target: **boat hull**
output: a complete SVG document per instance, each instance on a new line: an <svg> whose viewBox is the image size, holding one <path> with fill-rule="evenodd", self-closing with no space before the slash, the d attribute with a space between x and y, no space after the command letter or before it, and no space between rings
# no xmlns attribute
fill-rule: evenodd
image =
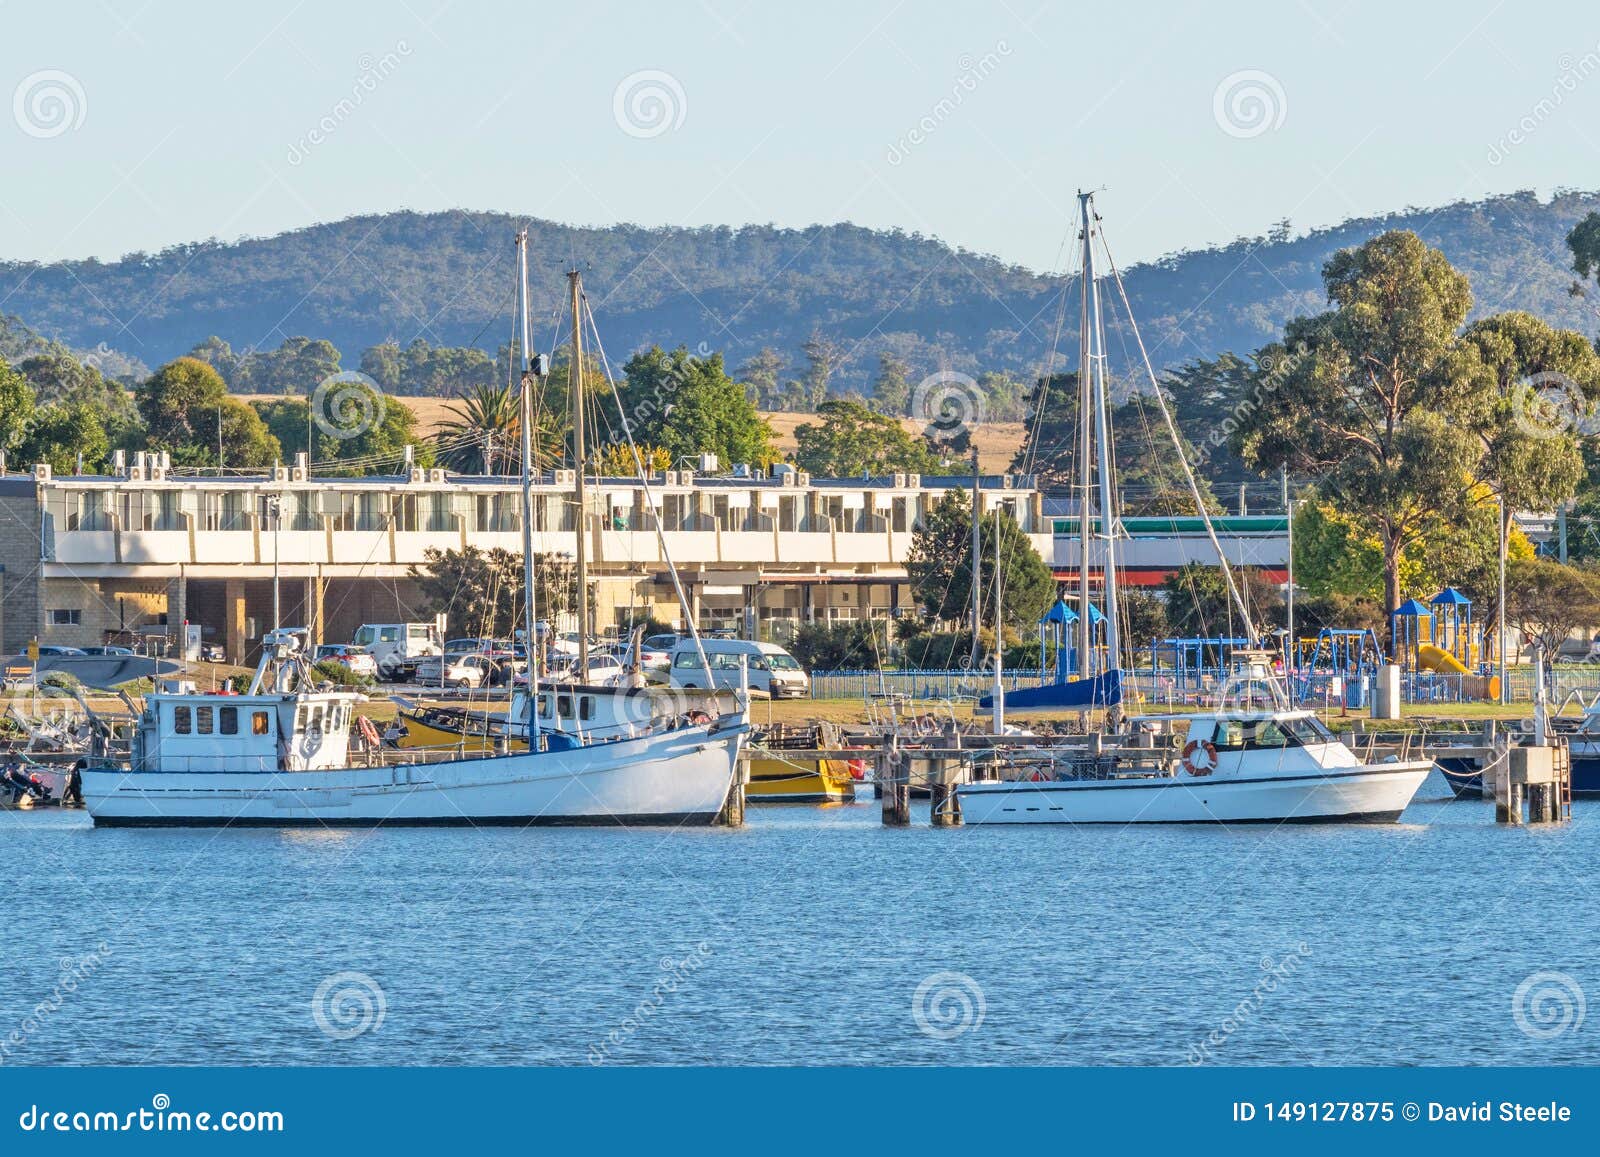
<svg viewBox="0 0 1600 1157"><path fill-rule="evenodd" d="M747 726L742 724L688 727L638 738L563 750L379 767L279 773L179 773L88 770L83 775L86 803L97 826L299 826L364 827L396 825L664 825L711 824L722 810L732 784Z"/></svg>
<svg viewBox="0 0 1600 1157"><path fill-rule="evenodd" d="M1441 758L1439 763L1455 796L1464 799L1484 798L1482 773L1476 760ZM1581 755L1574 752L1571 762L1571 793L1574 798L1600 798L1600 755Z"/></svg>
<svg viewBox="0 0 1600 1157"><path fill-rule="evenodd" d="M1431 763L1416 761L1284 776L1230 777L1167 777L1147 779L978 783L962 785L957 791L964 823L969 824L1296 823L1389 823L1398 819L1431 769Z"/></svg>
<svg viewBox="0 0 1600 1157"><path fill-rule="evenodd" d="M786 752L782 758L750 759L747 798L750 803L841 803L855 801L855 788L846 761L809 759L801 752Z"/></svg>

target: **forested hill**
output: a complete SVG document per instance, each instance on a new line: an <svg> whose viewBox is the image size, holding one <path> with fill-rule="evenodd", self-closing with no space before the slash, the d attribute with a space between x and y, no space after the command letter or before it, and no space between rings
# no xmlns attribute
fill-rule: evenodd
<svg viewBox="0 0 1600 1157"><path fill-rule="evenodd" d="M880 352L897 352L918 374L939 368L1032 375L1047 349L1055 321L1051 282L1040 274L916 235L836 225L807 228L581 229L537 220L531 224L535 303L545 310L543 346L564 291L563 269L580 265L613 360L648 343L723 351L734 368L767 345L797 364L802 343L819 333L853 354L836 372L833 387L867 384ZM493 353L510 330L511 238L518 219L502 213L394 213L319 225L271 238L194 244L109 262L0 263L0 310L78 349L106 346L152 366L180 354L214 333L239 349L276 347L291 334L330 339L353 367L367 346L422 337L434 345L476 345ZM1184 252L1126 271L1129 293L1160 367L1227 350L1246 352L1277 335L1286 317L1324 308L1318 273L1328 254L1390 228L1413 228L1471 277L1480 313L1519 307L1592 335L1600 326L1593 298L1573 297L1564 235L1579 217L1600 205L1600 194L1565 193L1546 203L1527 193L1359 220L1296 237L1288 227L1222 247ZM1062 238L1040 237L1039 254L1054 254Z"/></svg>

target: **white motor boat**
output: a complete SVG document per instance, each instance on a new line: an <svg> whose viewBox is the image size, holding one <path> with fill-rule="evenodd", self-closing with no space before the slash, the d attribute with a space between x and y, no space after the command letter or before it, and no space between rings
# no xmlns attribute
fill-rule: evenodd
<svg viewBox="0 0 1600 1157"><path fill-rule="evenodd" d="M383 824L711 824L722 810L735 779L738 756L749 726L742 712L701 721L663 720L626 738L586 743L564 732L541 732L537 751L353 767L348 748L355 694L314 689L300 631L270 632L249 694L163 693L148 695L127 766L90 766L82 772L85 803L97 826L373 826Z"/></svg>
<svg viewBox="0 0 1600 1157"><path fill-rule="evenodd" d="M1364 763L1309 711L1224 709L1212 713L1159 717L1164 722L1186 727L1180 754L1165 757L1140 748L1124 748L1053 763L1028 765L1027 779L973 782L957 788L963 819L966 824L1025 823L1113 824L1168 823L1396 822L1432 768L1430 760ZM1157 717L1131 720L1136 727Z"/></svg>

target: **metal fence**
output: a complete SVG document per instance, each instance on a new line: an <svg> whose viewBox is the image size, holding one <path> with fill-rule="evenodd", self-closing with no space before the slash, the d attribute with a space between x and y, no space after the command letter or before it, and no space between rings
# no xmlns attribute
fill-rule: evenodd
<svg viewBox="0 0 1600 1157"><path fill-rule="evenodd" d="M832 670L811 672L811 696L817 699L866 699L874 696L893 695L928 701L970 701L990 694L994 678L989 671L957 668L921 670ZM1210 690L1226 679L1224 671L1204 672L1177 684L1170 671L1144 668L1124 672L1124 689L1153 705L1180 705L1202 701ZM1409 704L1443 704L1475 701L1479 682L1476 676L1416 672L1401 675L1402 700ZM1551 668L1546 671L1547 694L1553 707L1573 700L1586 706L1600 698L1600 665L1579 664ZM1335 685L1325 679L1297 676L1292 687L1295 700L1307 706L1340 705L1363 708L1369 705L1374 686L1347 679ZM1510 702L1532 703L1535 673L1531 667L1511 668L1506 677L1505 698ZM1002 674L1006 690L1039 686L1054 674L1023 668Z"/></svg>

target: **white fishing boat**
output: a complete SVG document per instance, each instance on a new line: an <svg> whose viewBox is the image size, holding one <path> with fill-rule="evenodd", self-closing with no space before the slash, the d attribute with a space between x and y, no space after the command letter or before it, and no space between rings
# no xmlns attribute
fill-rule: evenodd
<svg viewBox="0 0 1600 1157"><path fill-rule="evenodd" d="M1291 710L1270 652L1243 648L1234 651L1235 668L1216 698L1216 709L1189 715L1120 719L1123 688L1115 540L1120 530L1115 507L1101 300L1096 273L1096 243L1105 246L1091 194L1080 193L1083 308L1080 329L1080 601L1089 607L1091 547L1099 546L1108 649L1103 670L1090 671L1089 614L1080 610L1081 678L1007 695L998 679L988 703L999 735L1006 708L1105 708L1105 732L1083 747L1037 753L985 768L985 776L956 790L962 819L969 824L1395 822L1433 768L1431 761L1364 763L1310 712ZM1120 275L1106 252L1109 279L1120 298L1198 517L1202 518L1245 637L1259 638L1218 538L1137 328ZM1098 490L1099 510L1093 512L1090 497Z"/></svg>
<svg viewBox="0 0 1600 1157"><path fill-rule="evenodd" d="M701 723L664 719L627 737L585 744L561 732L543 732L540 750L505 755L351 765L349 735L356 694L317 690L305 658L304 633L288 630L269 633L256 677L248 694L158 693L147 696L128 767L89 767L82 773L86 804L97 826L373 826L383 824L710 824L724 807L748 725L740 713Z"/></svg>
<svg viewBox="0 0 1600 1157"><path fill-rule="evenodd" d="M749 729L746 696L737 695L733 712L630 717L631 691L615 689L627 701L617 713L630 723L600 734L585 728L581 703L573 731L542 726L538 669L531 666L520 752L501 744L491 753L367 751L363 760L352 760L349 737L358 695L321 689L314 683L304 631L273 629L263 639L262 656L248 693L241 695L176 691L147 696L126 768L103 760L83 771L85 802L96 825L245 826L428 824L711 824L737 787L739 754ZM529 356L525 231L517 239L523 361L522 409L524 580L524 623L537 623L531 529L531 392L545 360ZM581 365L581 288L572 273L574 365ZM580 468L576 509L584 510ZM575 384L576 409L581 415L581 381ZM584 590L580 526L579 583ZM587 636L587 611L580 615L580 630ZM556 713L563 689L553 688Z"/></svg>

